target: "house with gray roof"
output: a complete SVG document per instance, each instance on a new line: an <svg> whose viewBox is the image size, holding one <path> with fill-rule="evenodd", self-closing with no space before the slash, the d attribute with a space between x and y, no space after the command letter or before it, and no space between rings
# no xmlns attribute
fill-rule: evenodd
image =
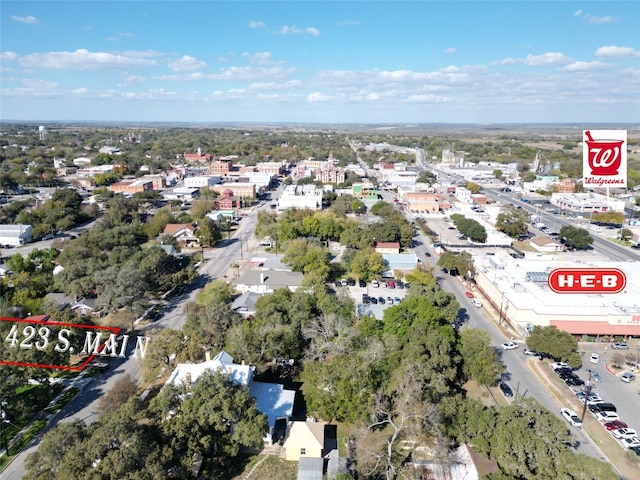
<svg viewBox="0 0 640 480"><path fill-rule="evenodd" d="M266 270L246 270L237 280L236 285L237 289L243 293L250 292L261 294L273 293L276 289L287 288L293 292L302 284L303 278L303 274L299 272L286 271L282 270L264 269Z"/></svg>

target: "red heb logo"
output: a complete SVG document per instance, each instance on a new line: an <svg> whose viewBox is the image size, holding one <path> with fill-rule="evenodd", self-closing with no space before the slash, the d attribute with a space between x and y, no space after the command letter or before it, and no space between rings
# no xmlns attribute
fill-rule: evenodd
<svg viewBox="0 0 640 480"><path fill-rule="evenodd" d="M626 285L626 276L621 270L614 268L560 268L552 270L548 278L548 284L550 289L556 293L591 293L610 294L622 292Z"/></svg>

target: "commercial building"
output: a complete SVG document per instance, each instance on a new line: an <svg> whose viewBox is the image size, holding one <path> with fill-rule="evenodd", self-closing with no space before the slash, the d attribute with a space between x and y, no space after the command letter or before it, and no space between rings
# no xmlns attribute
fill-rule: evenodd
<svg viewBox="0 0 640 480"><path fill-rule="evenodd" d="M278 200L277 210L281 211L292 208L318 210L322 210L322 198L323 190L313 185L287 185Z"/></svg>
<svg viewBox="0 0 640 480"><path fill-rule="evenodd" d="M149 180L143 179L137 179L135 180L124 180L110 185L109 190L115 193L121 193L127 195L131 195L135 193L153 190L153 182Z"/></svg>
<svg viewBox="0 0 640 480"><path fill-rule="evenodd" d="M195 176L191 177L186 177L184 180L184 186L188 188L195 188L210 187L221 183L221 178L218 176Z"/></svg>
<svg viewBox="0 0 640 480"><path fill-rule="evenodd" d="M625 202L623 199L619 199L595 193L553 193L550 200L551 204L557 206L563 211L584 213L613 211L620 212L624 212Z"/></svg>
<svg viewBox="0 0 640 480"><path fill-rule="evenodd" d="M0 226L0 244L2 245L19 246L29 242L32 240L32 232L33 228L32 225L20 224L4 224Z"/></svg>
<svg viewBox="0 0 640 480"><path fill-rule="evenodd" d="M593 262L587 264L570 260L564 261L555 259L515 259L502 251L494 255L476 254L474 258L477 273L476 280L477 287L484 293L488 300L500 313L500 320L510 324L525 336L535 326L547 326L552 325L577 337L585 335L599 337L603 336L640 337L640 270L637 262ZM625 290L618 294L561 294L553 292L547 284L548 275L554 268L617 268L624 272L627 280Z"/></svg>

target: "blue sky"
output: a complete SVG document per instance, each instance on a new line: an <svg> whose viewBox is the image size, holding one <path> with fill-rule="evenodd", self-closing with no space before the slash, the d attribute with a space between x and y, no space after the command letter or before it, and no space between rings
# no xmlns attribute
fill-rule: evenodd
<svg viewBox="0 0 640 480"><path fill-rule="evenodd" d="M1 1L0 21L0 120L41 120L132 121L364 123L551 123L640 122L640 1L412 1L293 1L283 2L261 1L125 1Z"/></svg>

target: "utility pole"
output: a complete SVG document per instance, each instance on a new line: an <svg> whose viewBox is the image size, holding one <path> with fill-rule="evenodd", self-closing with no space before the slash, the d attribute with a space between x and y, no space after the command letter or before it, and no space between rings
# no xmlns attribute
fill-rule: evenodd
<svg viewBox="0 0 640 480"><path fill-rule="evenodd" d="M584 423L584 418L586 413L587 405L589 400L589 396L592 388L592 384L591 380L592 376L590 372L589 375L587 383L587 387L585 391L584 404L581 416L581 422Z"/></svg>
<svg viewBox="0 0 640 480"><path fill-rule="evenodd" d="M6 429L5 424L9 422L8 416L6 411L6 407L8 404L8 402L3 400L0 404L1 425L6 454L8 458L10 454L7 439Z"/></svg>

